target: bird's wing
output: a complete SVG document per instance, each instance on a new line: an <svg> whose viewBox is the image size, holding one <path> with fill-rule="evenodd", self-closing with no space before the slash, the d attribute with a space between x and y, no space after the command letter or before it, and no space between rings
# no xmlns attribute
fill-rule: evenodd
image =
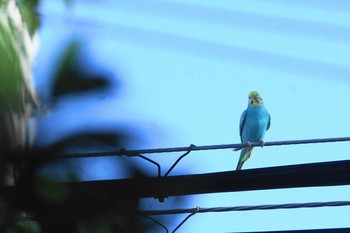
<svg viewBox="0 0 350 233"><path fill-rule="evenodd" d="M271 123L271 117L269 113L268 115L268 122L267 126L266 131L269 130Z"/></svg>
<svg viewBox="0 0 350 233"><path fill-rule="evenodd" d="M244 110L241 116L240 121L240 128L239 126L240 130L240 134L241 142L243 142L242 139L242 134L245 121L246 117L246 110Z"/></svg>

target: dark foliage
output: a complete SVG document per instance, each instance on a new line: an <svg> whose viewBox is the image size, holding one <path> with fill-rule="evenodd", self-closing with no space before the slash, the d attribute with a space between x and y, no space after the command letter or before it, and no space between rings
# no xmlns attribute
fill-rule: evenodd
<svg viewBox="0 0 350 233"><path fill-rule="evenodd" d="M50 146L43 148L35 148L19 154L13 151L3 153L3 162L7 162L16 174L16 186L7 187L0 191L0 205L6 211L0 211L2 217L0 225L0 232L16 233L25 232L62 233L60 232L71 233L120 232L131 233L144 232L156 226L152 223L141 220L135 213L139 204L139 200L133 196L122 199L100 194L81 185L77 174L70 174L73 182L69 185L58 180L54 173L49 175L41 172L42 168L56 163L56 156L68 150L80 148L81 152L93 150L102 150L106 146L114 148L121 148L133 140L133 133L120 130L116 130L106 127L97 130L92 128L74 131ZM85 95L94 95L96 91L103 92L109 90L111 83L108 77L102 74L92 74L85 66L80 51L80 46L79 42L73 42L68 48L62 59L54 79L51 96L56 102L60 101L61 97ZM136 178L145 177L142 171L131 163L124 163L128 168L130 178ZM4 172L3 180L13 174ZM26 157L20 160L13 158ZM64 164L60 169L65 170ZM73 161L79 164L79 160ZM52 100L41 100L43 102Z"/></svg>

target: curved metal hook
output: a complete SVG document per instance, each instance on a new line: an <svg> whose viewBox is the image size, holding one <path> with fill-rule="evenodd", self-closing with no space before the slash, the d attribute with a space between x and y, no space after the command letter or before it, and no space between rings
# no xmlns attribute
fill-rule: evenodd
<svg viewBox="0 0 350 233"><path fill-rule="evenodd" d="M155 162L155 161L148 158L140 154L135 155L157 166L158 173L157 177L161 177L161 165L160 167L159 163Z"/></svg>
<svg viewBox="0 0 350 233"><path fill-rule="evenodd" d="M150 219L152 221L163 228L165 228L163 229L167 232L165 233L169 233L169 232L168 228L157 220L150 216L145 215L141 215L142 217Z"/></svg>
<svg viewBox="0 0 350 233"><path fill-rule="evenodd" d="M137 156L157 166L158 175L156 176L160 177L161 175L161 168L160 164L146 157L141 154L132 154L132 155L127 153L127 151L123 148L122 147L119 151L118 155L120 156L125 155L129 157L132 156Z"/></svg>
<svg viewBox="0 0 350 233"><path fill-rule="evenodd" d="M189 146L189 150L178 158L175 162L169 169L165 174L164 177L168 176L169 174L175 167L180 161L182 159L190 153L194 147L197 147L193 144L192 144Z"/></svg>
<svg viewBox="0 0 350 233"><path fill-rule="evenodd" d="M176 228L173 228L175 229L171 232L174 233L188 220L188 219L199 212L200 208L200 207L197 206L196 211L188 215L184 220L180 222Z"/></svg>

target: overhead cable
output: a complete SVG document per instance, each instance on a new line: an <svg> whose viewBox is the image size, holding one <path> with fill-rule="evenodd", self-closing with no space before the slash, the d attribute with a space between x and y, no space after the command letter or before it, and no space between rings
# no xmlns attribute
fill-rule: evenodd
<svg viewBox="0 0 350 233"><path fill-rule="evenodd" d="M168 153L173 152L177 152L198 151L207 150L230 149L238 149L250 146L246 143L240 144L229 144L211 145L197 146L192 144L192 145L184 147L175 147L163 148L147 149L131 150L127 150L123 148L118 150L113 151L95 152L87 153L65 154L57 155L56 157L57 159L76 158L96 157L107 156L137 156L140 154ZM264 146L271 146L294 145L303 144L326 143L341 142L350 141L350 137L337 137L335 138L308 139L296 140L274 141L264 143ZM261 147L261 142L251 142L251 147Z"/></svg>
<svg viewBox="0 0 350 233"><path fill-rule="evenodd" d="M350 201L334 201L330 202L320 202L298 203L281 204L259 205L240 206L226 207L219 207L203 208L199 207L193 208L175 209L161 210L154 210L142 211L136 212L140 215L148 215L146 216L155 215L181 214L196 213L222 212L241 211L266 210L287 209L307 208L330 207L350 206Z"/></svg>

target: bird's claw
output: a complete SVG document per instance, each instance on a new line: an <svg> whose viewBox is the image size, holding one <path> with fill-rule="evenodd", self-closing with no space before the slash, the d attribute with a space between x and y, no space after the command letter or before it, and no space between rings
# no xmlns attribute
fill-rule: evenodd
<svg viewBox="0 0 350 233"><path fill-rule="evenodd" d="M260 146L263 147L264 147L265 143L263 140L259 140Z"/></svg>
<svg viewBox="0 0 350 233"><path fill-rule="evenodd" d="M252 148L252 145L250 141L247 141L247 146L250 148Z"/></svg>

